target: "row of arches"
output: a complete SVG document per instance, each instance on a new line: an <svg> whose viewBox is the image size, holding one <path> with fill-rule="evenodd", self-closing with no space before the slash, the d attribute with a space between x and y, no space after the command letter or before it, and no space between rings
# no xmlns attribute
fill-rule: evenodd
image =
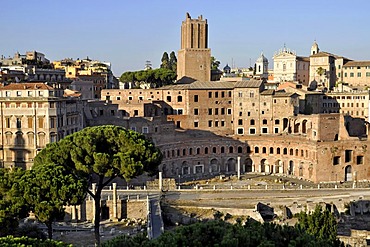
<svg viewBox="0 0 370 247"><path fill-rule="evenodd" d="M166 158L172 158L191 155L198 155L217 154L231 154L236 153L240 154L245 153L251 153L251 150L249 146L207 146L205 147L195 147L167 150L163 151L163 157Z"/></svg>

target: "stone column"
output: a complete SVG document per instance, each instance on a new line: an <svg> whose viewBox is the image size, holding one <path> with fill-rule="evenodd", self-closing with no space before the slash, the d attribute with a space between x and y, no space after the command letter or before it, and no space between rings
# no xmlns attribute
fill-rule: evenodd
<svg viewBox="0 0 370 247"><path fill-rule="evenodd" d="M238 156L237 159L237 176L239 181L240 179L240 172L241 174L240 169L241 169L240 162L241 157Z"/></svg>
<svg viewBox="0 0 370 247"><path fill-rule="evenodd" d="M159 190L162 190L162 185L163 187L162 180L162 172L159 172Z"/></svg>
<svg viewBox="0 0 370 247"><path fill-rule="evenodd" d="M113 189L112 193L113 193L112 197L113 211L113 218L114 220L118 219L117 214L117 185L116 183L112 183L112 187Z"/></svg>
<svg viewBox="0 0 370 247"><path fill-rule="evenodd" d="M77 205L72 205L71 210L71 219L72 221L76 221L77 220L76 209L77 211L76 206Z"/></svg>

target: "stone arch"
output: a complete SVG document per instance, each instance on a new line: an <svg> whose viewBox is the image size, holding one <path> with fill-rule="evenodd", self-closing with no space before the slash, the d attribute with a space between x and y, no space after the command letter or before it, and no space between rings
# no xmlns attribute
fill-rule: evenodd
<svg viewBox="0 0 370 247"><path fill-rule="evenodd" d="M283 161L279 160L277 160L275 161L275 165L274 169L275 168L273 172L276 173L284 173L284 165Z"/></svg>
<svg viewBox="0 0 370 247"><path fill-rule="evenodd" d="M294 161L292 160L289 161L288 174L290 175L294 175Z"/></svg>
<svg viewBox="0 0 370 247"><path fill-rule="evenodd" d="M232 173L236 171L236 160L233 158L229 158L227 161L226 168L227 170L226 171L230 173Z"/></svg>
<svg viewBox="0 0 370 247"><path fill-rule="evenodd" d="M245 168L245 172L253 172L254 168L253 170L253 162L251 158L246 158L244 162Z"/></svg>
<svg viewBox="0 0 370 247"><path fill-rule="evenodd" d="M266 169L267 166L268 168L268 164L266 159L262 159L260 162L260 172L267 172Z"/></svg>
<svg viewBox="0 0 370 247"><path fill-rule="evenodd" d="M188 165L187 161L183 161L182 164L182 168L181 166L182 170L182 174L184 175L188 175L191 174L190 167Z"/></svg>
<svg viewBox="0 0 370 247"><path fill-rule="evenodd" d="M218 160L214 158L214 160L213 158L210 162L209 172L211 173L214 173L219 172L219 164Z"/></svg>
<svg viewBox="0 0 370 247"><path fill-rule="evenodd" d="M307 121L305 118L302 122L302 134L307 134Z"/></svg>
<svg viewBox="0 0 370 247"><path fill-rule="evenodd" d="M293 133L299 133L300 123L299 122L295 122L294 125L294 129Z"/></svg>
<svg viewBox="0 0 370 247"><path fill-rule="evenodd" d="M303 166L302 162L299 166L299 176L302 177L303 177Z"/></svg>
<svg viewBox="0 0 370 247"><path fill-rule="evenodd" d="M349 165L345 167L345 176L344 180L347 181L352 181L352 169L351 165Z"/></svg>
<svg viewBox="0 0 370 247"><path fill-rule="evenodd" d="M283 131L284 131L288 132L289 130L288 129L289 125L289 121L288 118L283 118Z"/></svg>

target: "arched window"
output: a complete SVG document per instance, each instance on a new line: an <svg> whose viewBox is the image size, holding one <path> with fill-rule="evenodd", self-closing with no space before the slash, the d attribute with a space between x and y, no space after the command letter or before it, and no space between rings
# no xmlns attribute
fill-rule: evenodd
<svg viewBox="0 0 370 247"><path fill-rule="evenodd" d="M217 148L215 147L213 147L212 150L213 153L217 153Z"/></svg>
<svg viewBox="0 0 370 247"><path fill-rule="evenodd" d="M254 149L255 151L253 152L258 153L259 153L259 147L255 147Z"/></svg>
<svg viewBox="0 0 370 247"><path fill-rule="evenodd" d="M208 147L205 147L204 152L206 154L208 154Z"/></svg>
<svg viewBox="0 0 370 247"><path fill-rule="evenodd" d="M280 148L278 146L276 153L279 154L280 154Z"/></svg>
<svg viewBox="0 0 370 247"><path fill-rule="evenodd" d="M243 149L240 145L238 148L238 153L242 153L243 151Z"/></svg>
<svg viewBox="0 0 370 247"><path fill-rule="evenodd" d="M233 153L233 147L231 145L229 148L229 153Z"/></svg>
<svg viewBox="0 0 370 247"><path fill-rule="evenodd" d="M272 154L274 153L274 148L272 147L270 147L270 149L269 153Z"/></svg>
<svg viewBox="0 0 370 247"><path fill-rule="evenodd" d="M225 153L225 147L221 147L221 153Z"/></svg>
<svg viewBox="0 0 370 247"><path fill-rule="evenodd" d="M262 149L262 153L266 153L267 152L266 147L263 147Z"/></svg>
<svg viewBox="0 0 370 247"><path fill-rule="evenodd" d="M250 120L250 125L255 125L255 120L253 119Z"/></svg>

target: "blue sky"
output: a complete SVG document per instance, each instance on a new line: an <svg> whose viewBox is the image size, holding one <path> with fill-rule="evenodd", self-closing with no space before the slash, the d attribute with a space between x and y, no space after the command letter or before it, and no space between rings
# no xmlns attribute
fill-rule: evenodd
<svg viewBox="0 0 370 247"><path fill-rule="evenodd" d="M253 64L262 51L269 60L272 68L272 55L285 44L289 48L296 51L298 55L308 56L312 44L315 38L321 50L357 60L370 60L370 21L369 17L370 1L366 0L347 1L341 0L313 0L309 1L273 0L258 1L238 0L234 1L200 0L103 0L99 1L93 0L40 0L14 1L0 0L0 55L11 56L18 50L22 55L27 51L36 50L42 52L51 60L59 60L65 58L83 58L87 57L112 62L113 73L117 76L126 71L143 69L146 60L150 60L154 68L159 67L163 52L179 51L180 45L180 27L187 11L194 19L201 15L209 22L209 43L212 53L221 63L221 68L228 63L240 67L248 67Z"/></svg>

